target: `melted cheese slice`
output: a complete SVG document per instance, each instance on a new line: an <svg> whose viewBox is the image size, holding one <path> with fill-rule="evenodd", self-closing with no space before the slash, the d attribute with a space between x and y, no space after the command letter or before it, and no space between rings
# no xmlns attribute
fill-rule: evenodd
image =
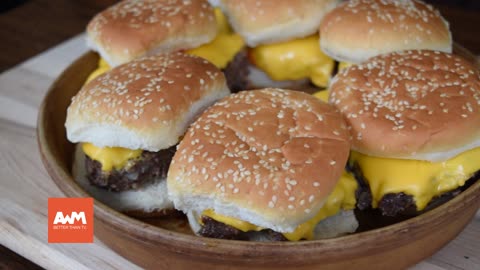
<svg viewBox="0 0 480 270"><path fill-rule="evenodd" d="M231 29L226 18L220 9L216 8L215 12L218 28L218 33L214 40L209 43L193 49L187 50L187 53L195 55L206 59L212 63L216 66L221 69L225 68L227 65L234 57L245 45L244 41L239 35L234 33Z"/></svg>
<svg viewBox="0 0 480 270"><path fill-rule="evenodd" d="M314 93L313 95L317 98L323 101L328 103L329 91L328 89L320 91Z"/></svg>
<svg viewBox="0 0 480 270"><path fill-rule="evenodd" d="M143 150L133 150L125 148L117 147L102 147L104 148L97 147L90 143L82 143L82 149L86 155L92 159L97 161L101 163L103 171L109 171L113 169L121 169L127 164L128 160L136 158L140 156Z"/></svg>
<svg viewBox="0 0 480 270"><path fill-rule="evenodd" d="M363 174L370 186L373 198L373 207L377 207L379 202L384 195L390 193L397 193L404 192L405 194L412 195L419 211L424 209L433 197L441 195L441 194L455 189L463 185L476 171L480 170L480 148L475 148L446 161L440 162L433 162L414 160L392 159L367 156L354 151L352 151L350 158L350 163L358 163Z"/></svg>
<svg viewBox="0 0 480 270"><path fill-rule="evenodd" d="M315 35L307 37L285 42L263 45L251 49L251 56L255 65L264 71L274 80L294 80L310 78L313 83L320 87L326 87L329 81L333 71L335 62L320 50L319 45L319 39L318 35Z"/></svg>
<svg viewBox="0 0 480 270"><path fill-rule="evenodd" d="M328 103L329 91L328 89L324 89L326 90L319 91L314 93L313 95L319 99L323 101ZM339 62L339 64L338 69L340 70L351 66L355 64L351 63L345 62Z"/></svg>
<svg viewBox="0 0 480 270"><path fill-rule="evenodd" d="M92 72L87 79L85 83L87 83L94 79L95 78L111 69L107 62L102 58L100 56L99 62L98 60L98 65L97 69Z"/></svg>
<svg viewBox="0 0 480 270"><path fill-rule="evenodd" d="M351 66L355 64L347 62L346 62L339 62L338 66L338 70L342 70L343 69Z"/></svg>
<svg viewBox="0 0 480 270"><path fill-rule="evenodd" d="M214 211L210 209L208 209L203 211L202 215L207 216L217 221L231 226L240 230L244 232L251 231L259 231L263 229L262 227L254 225L254 224L234 218L218 214Z"/></svg>
<svg viewBox="0 0 480 270"><path fill-rule="evenodd" d="M332 193L330 194L321 210L311 219L306 222L299 225L296 230L290 233L282 233L289 241L297 241L303 239L312 240L314 237L314 230L317 223L326 218L337 214L341 209L346 210L354 209L356 203L355 192L358 186L356 181L353 176L345 172L344 173ZM215 220L236 228L244 232L251 231L259 231L265 228L260 227L248 222L239 219L221 215L214 212L212 209L203 211L202 215L207 216Z"/></svg>
<svg viewBox="0 0 480 270"><path fill-rule="evenodd" d="M350 210L355 208L356 201L355 192L358 186L357 182L351 174L344 172L338 183L332 193L330 194L325 203L318 213L311 219L304 223L299 225L293 233L282 233L289 241L297 241L302 239L313 240L314 238L314 230L316 225L322 220L336 214L341 210Z"/></svg>

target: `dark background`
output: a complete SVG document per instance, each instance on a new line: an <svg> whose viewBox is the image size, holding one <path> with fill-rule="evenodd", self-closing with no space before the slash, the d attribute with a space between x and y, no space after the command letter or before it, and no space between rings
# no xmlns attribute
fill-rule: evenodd
<svg viewBox="0 0 480 270"><path fill-rule="evenodd" d="M0 73L31 57L84 31L86 25L93 15L118 1L114 0L0 0ZM474 0L463 0L459 1L449 0L429 0L428 2L438 7L442 14L449 22L455 41L478 55L480 54L480 1ZM40 269L39 267L0 245L0 269Z"/></svg>
<svg viewBox="0 0 480 270"><path fill-rule="evenodd" d="M58 0L54 1L44 0L0 0L0 72L5 70L65 40L83 31L85 26L94 14L118 1L115 0ZM480 32L476 29L480 27L480 1L474 0L431 0L427 1L437 6L443 15L450 23L453 34L454 40L477 54L480 54L480 40L477 36Z"/></svg>

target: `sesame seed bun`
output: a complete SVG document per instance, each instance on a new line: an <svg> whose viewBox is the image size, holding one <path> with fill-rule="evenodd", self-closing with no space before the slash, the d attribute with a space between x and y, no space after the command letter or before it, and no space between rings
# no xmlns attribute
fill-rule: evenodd
<svg viewBox="0 0 480 270"><path fill-rule="evenodd" d="M154 1L140 0L124 0L96 15L89 23L87 29L87 42L90 47L97 52L112 66L116 66L146 54L163 53L180 50L194 48L213 40L217 32L217 27L213 9L206 0L185 1L175 0L158 0Z"/></svg>
<svg viewBox="0 0 480 270"><path fill-rule="evenodd" d="M221 7L226 14L235 31L241 35L249 46L255 46L261 44L266 44L288 40L307 36L317 32L321 21L324 15L334 7L340 1L336 0L299 0L295 1L287 0L246 0L242 1L226 0L221 1Z"/></svg>
<svg viewBox="0 0 480 270"><path fill-rule="evenodd" d="M361 64L343 70L332 80L329 102L333 104L345 115L353 136L352 147L356 151L369 155L382 157L412 159L433 161L446 160L463 152L480 146L480 74L476 67L459 56L433 51L419 51L415 50L396 53L375 57Z"/></svg>
<svg viewBox="0 0 480 270"><path fill-rule="evenodd" d="M348 1L340 5L325 16L320 27L320 45L323 51L336 60L354 63L359 63L371 57L381 54L404 50L421 49L435 50L447 52L452 52L452 39L448 23L440 14L438 10L420 1L410 0L403 1L387 0L360 0L358 1Z"/></svg>
<svg viewBox="0 0 480 270"><path fill-rule="evenodd" d="M187 213L201 213L207 209L213 209L216 213L240 219L279 232L291 232L300 224L315 216L333 189L342 173L348 157L350 146L346 125L340 113L331 106L306 93L271 88L267 89L241 92L224 98L205 111L191 126L179 146L170 166L167 179L169 195L176 208Z"/></svg>
<svg viewBox="0 0 480 270"><path fill-rule="evenodd" d="M163 54L141 58L115 68L110 71L99 76L84 86L73 99L67 111L66 127L68 139L72 142L87 142L92 143L98 147L122 147L132 149L141 149L151 151L158 151L176 144L196 115L216 100L229 94L225 78L222 72L206 60L179 52Z"/></svg>

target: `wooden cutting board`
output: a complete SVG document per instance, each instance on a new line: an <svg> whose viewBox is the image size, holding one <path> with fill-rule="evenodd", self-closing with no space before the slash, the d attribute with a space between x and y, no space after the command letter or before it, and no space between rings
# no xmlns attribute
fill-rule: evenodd
<svg viewBox="0 0 480 270"><path fill-rule="evenodd" d="M0 74L0 243L8 248L47 269L137 269L140 268L115 253L97 239L91 244L47 244L47 198L64 196L51 180L42 165L36 144L35 131L38 108L46 92L53 81L69 63L87 51L83 34L72 39L39 55L12 69ZM431 269L480 269L480 210L474 219L458 237L430 258L411 268L416 270Z"/></svg>

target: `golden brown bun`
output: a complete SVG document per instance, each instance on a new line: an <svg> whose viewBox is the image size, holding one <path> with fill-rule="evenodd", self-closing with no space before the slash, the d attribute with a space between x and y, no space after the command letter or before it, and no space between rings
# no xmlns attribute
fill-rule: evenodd
<svg viewBox="0 0 480 270"><path fill-rule="evenodd" d="M275 89L266 89L241 92L224 98L205 111L191 126L177 149L169 170L167 180L169 195L176 208L186 213L201 213L206 209L211 209L220 214L233 217L280 232L291 232L300 224L316 215L326 199L333 189L343 171L349 154L350 146L346 125L340 113L333 107L305 93L295 91Z"/></svg>
<svg viewBox="0 0 480 270"><path fill-rule="evenodd" d="M391 0L361 0L344 2L325 16L320 28L320 44L323 51L336 60L354 63L359 63L371 57L381 54L398 51L416 49L424 49L452 52L452 39L448 23L443 19L438 10L420 1L410 0L403 1Z"/></svg>
<svg viewBox="0 0 480 270"><path fill-rule="evenodd" d="M229 94L224 74L212 64L201 58L177 52L141 58L115 68L110 71L99 76L84 86L73 99L67 111L66 127L68 139L73 142L89 142L99 147L120 147L153 151L164 149L176 144L196 115L215 101Z"/></svg>
<svg viewBox="0 0 480 270"><path fill-rule="evenodd" d="M221 6L235 31L241 35L249 46L253 47L259 44L266 44L283 41L306 36L317 32L321 21L326 13L338 4L339 0L298 0L294 1L290 0L221 0Z"/></svg>
<svg viewBox="0 0 480 270"><path fill-rule="evenodd" d="M416 159L436 161L448 159L464 151L480 146L480 75L475 66L458 56L445 53L423 50L425 51L408 51L375 57L361 64L343 70L331 81L329 102L338 107L346 117L347 121L351 127L351 133L353 137L352 149L368 155L395 158Z"/></svg>
<svg viewBox="0 0 480 270"><path fill-rule="evenodd" d="M216 36L217 28L213 9L206 0L183 1L177 0L124 0L96 15L87 26L88 44L93 50L98 51L111 67L124 63L146 54L163 53L180 50L194 48L210 41Z"/></svg>

